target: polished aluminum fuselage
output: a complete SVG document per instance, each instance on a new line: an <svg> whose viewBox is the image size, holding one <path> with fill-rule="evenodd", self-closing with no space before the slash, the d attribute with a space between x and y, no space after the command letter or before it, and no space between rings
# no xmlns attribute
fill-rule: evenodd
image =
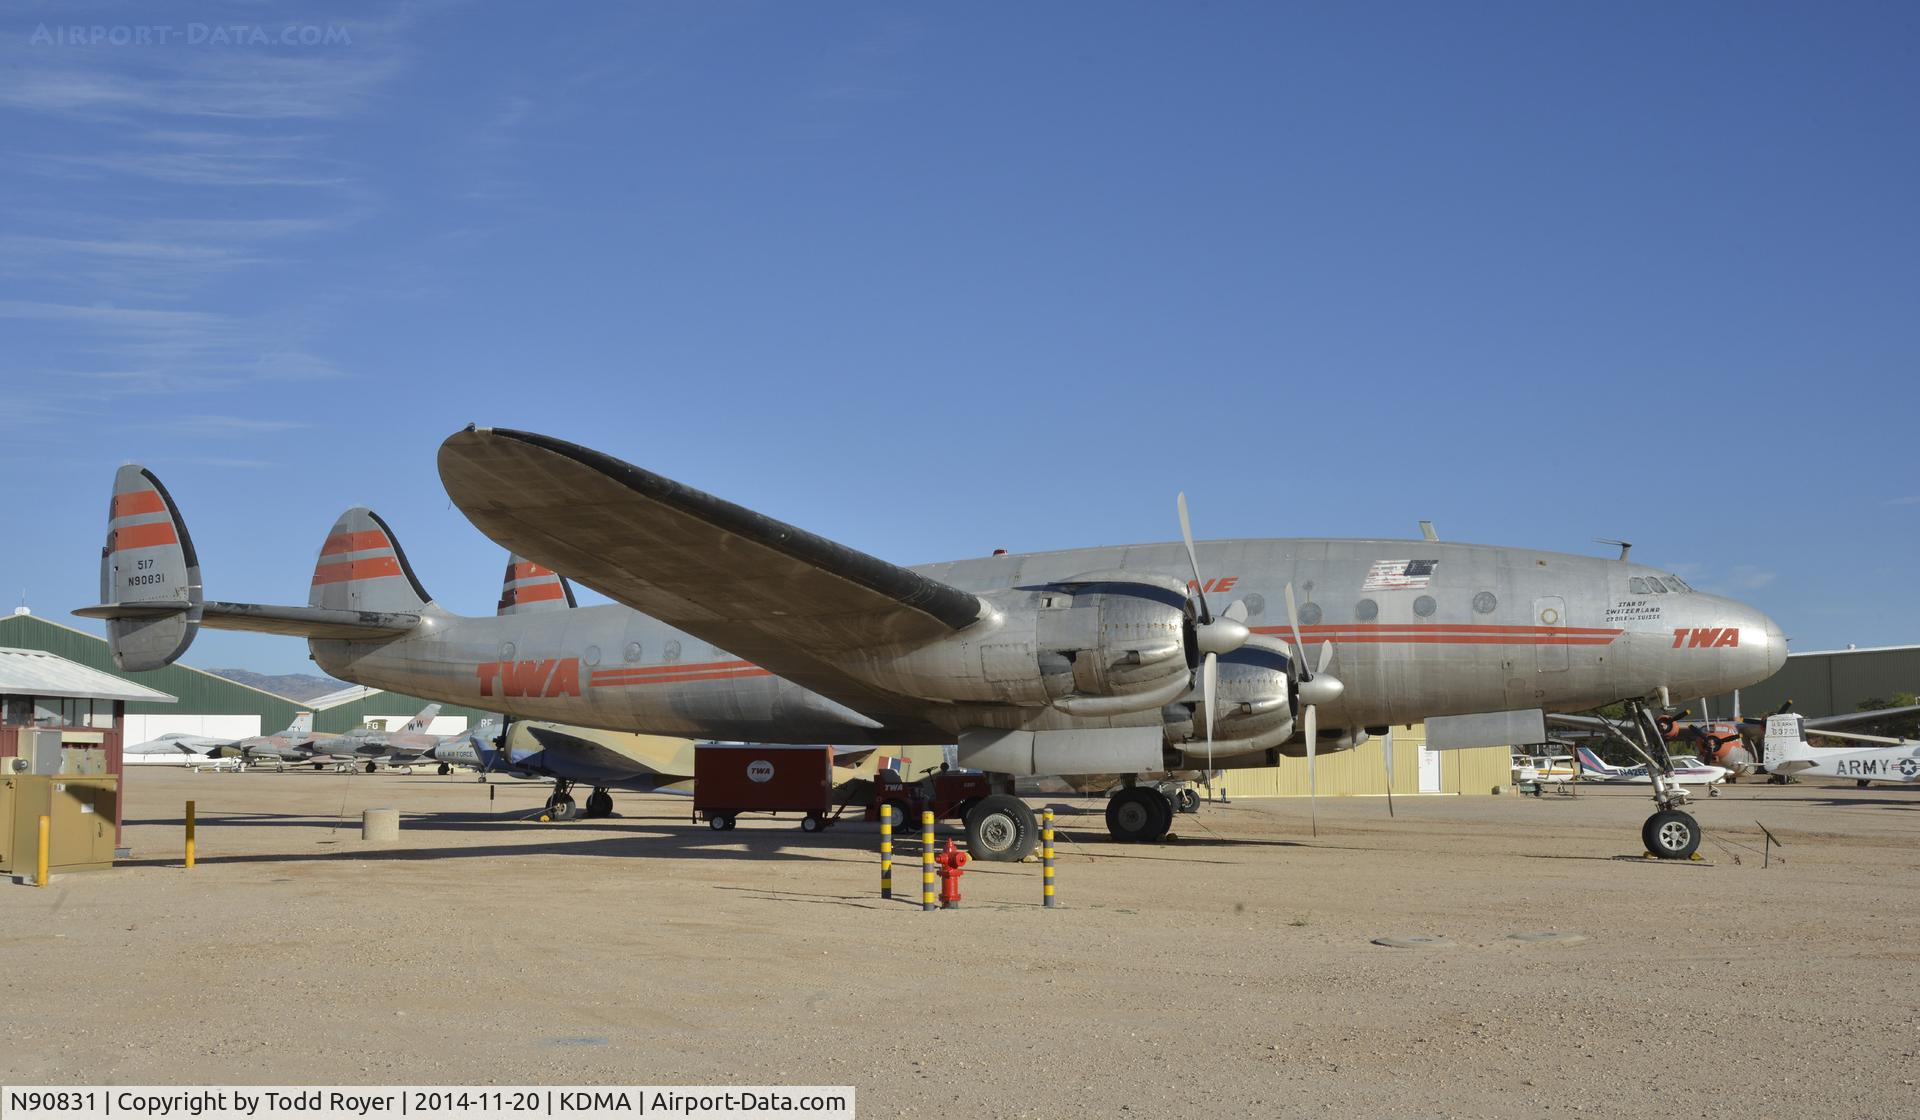
<svg viewBox="0 0 1920 1120"><path fill-rule="evenodd" d="M1245 599L1252 630L1290 640L1283 595L1289 581L1296 587L1307 645L1334 644L1333 670L1345 685L1344 695L1321 711L1322 729L1358 729L1408 723L1435 716L1531 708L1572 712L1665 689L1677 697L1717 694L1765 680L1785 659L1785 641L1767 617L1745 604L1699 592L1637 593L1630 580L1659 572L1617 560L1477 545L1421 541L1276 539L1200 542L1196 545L1215 611ZM313 657L327 672L355 682L527 718L657 734L773 742L950 743L962 727L1045 729L1115 726L1159 719L1158 711L1123 720L1078 718L1046 706L922 704L911 717L877 721L626 607L608 606L495 617L463 617L429 606L421 624L403 638L363 642L312 640ZM1181 544L1167 543L987 557L917 567L930 578L982 595L1115 570L1184 580L1189 567Z"/></svg>

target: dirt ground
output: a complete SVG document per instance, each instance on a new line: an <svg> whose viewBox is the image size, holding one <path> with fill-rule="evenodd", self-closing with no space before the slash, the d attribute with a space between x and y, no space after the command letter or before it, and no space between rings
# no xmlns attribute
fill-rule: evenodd
<svg viewBox="0 0 1920 1120"><path fill-rule="evenodd" d="M690 824L686 799L616 794L616 819L544 825L531 821L544 787L459 776L139 770L129 779L128 860L111 872L65 876L47 889L0 885L0 1080L9 1083L854 1084L862 1116L1323 1115L1420 1116L1890 1116L1910 1113L1920 1069L1920 790L1742 786L1698 807L1709 837L1698 865L1635 859L1649 802L1627 790L1586 788L1575 798L1412 797L1321 801L1315 838L1306 801L1243 801L1177 820L1175 841L1143 848L1106 843L1096 801L1061 801L1060 909L1042 910L1038 865L979 864L964 877L965 908L934 914L878 897L877 829L858 823L810 837L787 820L745 820L730 834ZM402 841L378 848L358 840L363 807L402 809ZM199 867L182 869L182 804L199 803ZM1450 945L1391 949L1375 937L1440 934ZM902 844L901 895L915 889L917 844ZM1763 870L1758 820L1786 845ZM1536 930L1582 935L1583 941L1518 941Z"/></svg>

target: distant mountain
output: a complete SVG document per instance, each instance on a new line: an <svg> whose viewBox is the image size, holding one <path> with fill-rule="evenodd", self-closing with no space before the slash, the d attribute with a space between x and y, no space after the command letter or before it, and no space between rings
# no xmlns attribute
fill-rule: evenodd
<svg viewBox="0 0 1920 1120"><path fill-rule="evenodd" d="M329 677L311 674L291 674L269 675L236 668L214 668L206 671L223 678L298 701L310 700L350 686L345 682Z"/></svg>

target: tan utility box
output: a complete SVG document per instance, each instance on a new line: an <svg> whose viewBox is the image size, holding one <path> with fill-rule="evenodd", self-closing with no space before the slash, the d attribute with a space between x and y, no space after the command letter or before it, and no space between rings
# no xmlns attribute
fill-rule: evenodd
<svg viewBox="0 0 1920 1120"><path fill-rule="evenodd" d="M113 864L119 778L113 776L14 775L0 778L0 872L31 875L35 870L38 850L38 818L43 815L49 817L49 873L108 869Z"/></svg>

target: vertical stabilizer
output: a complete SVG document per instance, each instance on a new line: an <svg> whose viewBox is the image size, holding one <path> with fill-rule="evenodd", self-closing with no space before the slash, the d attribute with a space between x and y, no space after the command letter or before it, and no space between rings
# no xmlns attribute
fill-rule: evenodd
<svg viewBox="0 0 1920 1120"><path fill-rule="evenodd" d="M192 542L169 494L150 471L130 463L117 471L109 512L109 529L101 558L101 603L111 609L107 623L109 646L116 666L125 671L152 670L173 662L191 642L201 619L202 589L200 570Z"/></svg>
<svg viewBox="0 0 1920 1120"><path fill-rule="evenodd" d="M506 615L569 609L576 605L573 591L568 580L551 569L516 555L509 555L497 615Z"/></svg>
<svg viewBox="0 0 1920 1120"><path fill-rule="evenodd" d="M325 539L312 579L309 604L318 608L378 612L416 612L431 601L412 570L398 542L384 521L369 509L359 506L342 514Z"/></svg>

